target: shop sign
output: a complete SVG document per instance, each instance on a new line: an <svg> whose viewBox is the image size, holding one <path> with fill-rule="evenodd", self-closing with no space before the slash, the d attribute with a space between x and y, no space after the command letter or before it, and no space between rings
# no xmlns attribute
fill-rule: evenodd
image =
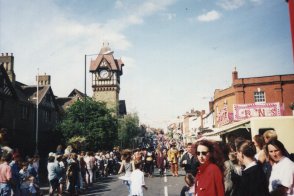
<svg viewBox="0 0 294 196"><path fill-rule="evenodd" d="M281 116L282 112L281 111L282 109L280 103L254 103L252 104L233 104L233 115L234 121L238 121L246 119L253 117L266 117Z"/></svg>

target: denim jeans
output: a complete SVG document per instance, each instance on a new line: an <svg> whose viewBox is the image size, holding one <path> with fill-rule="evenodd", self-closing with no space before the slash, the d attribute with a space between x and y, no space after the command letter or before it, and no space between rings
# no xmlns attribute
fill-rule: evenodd
<svg viewBox="0 0 294 196"><path fill-rule="evenodd" d="M3 196L10 196L11 194L11 186L9 184L5 183L0 183L0 195Z"/></svg>
<svg viewBox="0 0 294 196"><path fill-rule="evenodd" d="M132 183L128 180L123 180L123 184L127 185L129 194L130 196L130 183Z"/></svg>

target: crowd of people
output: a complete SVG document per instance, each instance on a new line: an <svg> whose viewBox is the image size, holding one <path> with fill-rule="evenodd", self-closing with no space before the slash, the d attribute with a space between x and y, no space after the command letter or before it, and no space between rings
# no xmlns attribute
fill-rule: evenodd
<svg viewBox="0 0 294 196"><path fill-rule="evenodd" d="M275 131L269 130L262 135L253 136L253 140L249 140L239 137L232 139L227 143L204 140L199 141L192 145L195 149L194 156L197 157L198 164L196 170L196 175L188 171L185 177L186 186L184 186L180 195L182 196L189 195L205 196L209 195L218 196L281 196L294 195L294 164L292 158L281 141L279 141Z"/></svg>
<svg viewBox="0 0 294 196"><path fill-rule="evenodd" d="M181 142L173 140L158 140L157 144L135 149L122 149L115 147L110 151L76 151L70 144L65 148L59 144L55 152L49 152L47 163L47 178L50 186L49 195L77 195L89 187L100 178L104 178L113 175L118 175L128 190L128 195L142 196L144 191L148 189L144 177L153 178L156 167L160 177L170 172L172 177L178 177L180 168L185 171L184 179L178 178L178 180L184 180L185 184L179 194L181 196L278 196L294 195L294 164L288 152L273 130L269 130L261 135L255 135L251 141L240 137L230 139L227 143L217 141L201 140L195 143L188 143L184 148ZM17 150L12 150L7 146L1 145L0 184L0 195L14 195L19 196L42 195L40 188L39 163L40 159L37 155L32 157L22 157ZM0 143L1 136L4 132L0 130Z"/></svg>
<svg viewBox="0 0 294 196"><path fill-rule="evenodd" d="M60 196L64 193L71 195L77 195L81 192L85 190L89 187L96 181L98 177L106 177L110 175L114 175L118 173L120 158L120 154L119 149L115 147L112 151L101 151L95 152L91 151L83 152L85 151L76 152L70 144L63 151L61 146L57 147L56 153L49 153L47 171L48 169L48 176L50 187L49 194L52 195L56 190Z"/></svg>
<svg viewBox="0 0 294 196"><path fill-rule="evenodd" d="M37 171L39 170L39 161L40 159L38 155L32 156L26 156L23 161L18 149L13 149L8 146L6 141L7 131L5 128L0 128L0 154L1 158L0 163L0 195L10 196L11 195L25 195L23 196L32 195L37 195L40 193L39 182L39 176Z"/></svg>

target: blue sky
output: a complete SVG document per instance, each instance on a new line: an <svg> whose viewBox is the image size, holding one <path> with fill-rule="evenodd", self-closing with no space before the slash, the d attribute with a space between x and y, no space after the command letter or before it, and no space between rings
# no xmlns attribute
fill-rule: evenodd
<svg viewBox="0 0 294 196"><path fill-rule="evenodd" d="M249 77L284 74L294 74L292 54L288 7L284 0L148 0L25 0L0 0L0 53L14 53L16 79L27 84L35 84L35 77L38 67L40 74L45 73L51 75L52 85L54 94L61 97L66 96L75 88L84 91L84 54L91 54L99 52L103 42L109 42L116 58L122 58L125 64L124 73L121 79L121 88L120 99L125 99L128 112L137 112L141 122L154 127L164 128L178 116L193 108L199 110L203 109L208 110L208 102L213 95L215 89L223 89L229 87L231 83L231 73L236 65L240 77ZM92 95L90 84L92 75L88 74L87 84L87 94ZM92 57L88 57L88 63Z"/></svg>

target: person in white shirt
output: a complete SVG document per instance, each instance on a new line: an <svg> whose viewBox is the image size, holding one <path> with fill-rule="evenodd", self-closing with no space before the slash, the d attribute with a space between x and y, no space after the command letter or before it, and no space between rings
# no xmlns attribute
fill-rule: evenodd
<svg viewBox="0 0 294 196"><path fill-rule="evenodd" d="M96 158L94 156L94 152L90 151L92 152L87 152L86 156L84 158L85 164L86 162L86 167L88 172L86 172L86 181L88 185L92 185L93 182L94 172L93 170L96 163Z"/></svg>
<svg viewBox="0 0 294 196"><path fill-rule="evenodd" d="M278 140L271 140L266 145L266 151L270 158L273 163L272 168L272 170L269 181L269 190L271 195L282 195L280 196L289 195L294 195L294 181L293 183L294 175L294 164L287 156L287 151L282 143Z"/></svg>
<svg viewBox="0 0 294 196"><path fill-rule="evenodd" d="M144 173L140 170L141 166L141 161L135 161L134 164L135 170L131 173L130 177L131 185L130 187L131 193L132 196L143 196L143 189L144 187L146 191L148 189L146 185L145 184L144 177Z"/></svg>

